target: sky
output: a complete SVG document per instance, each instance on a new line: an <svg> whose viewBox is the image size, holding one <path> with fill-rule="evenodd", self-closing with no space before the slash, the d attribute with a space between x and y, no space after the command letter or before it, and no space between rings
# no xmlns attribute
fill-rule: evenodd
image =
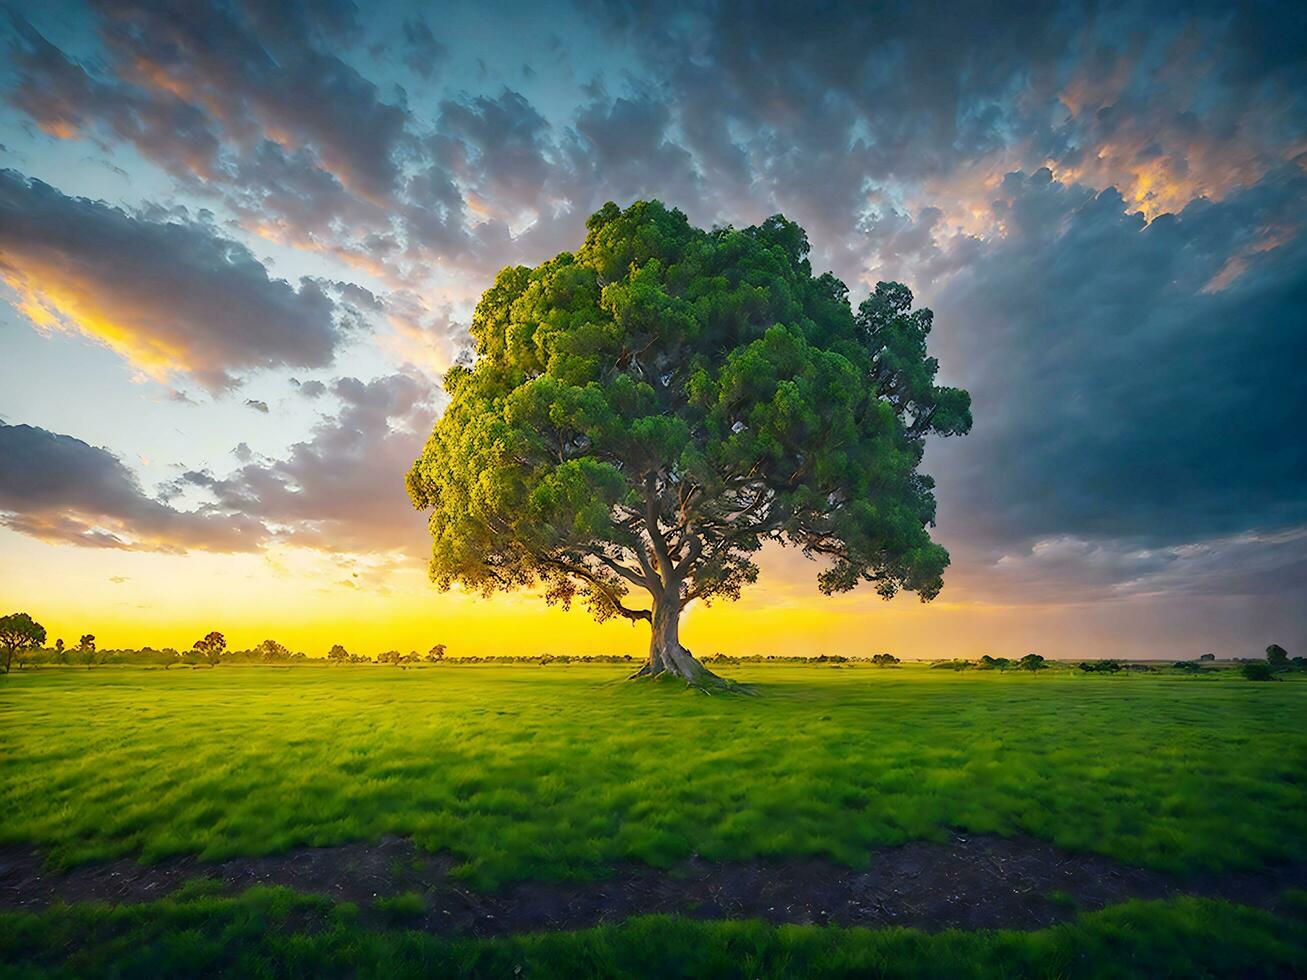
<svg viewBox="0 0 1307 980"><path fill-rule="evenodd" d="M1257 655L1272 641L1301 654L1307 643L1307 12L1303 4L794 4L580 0L575 3L93 0L0 6L0 580L0 605L30 612L57 638L94 632L103 646L185 646L215 627L238 649L270 637L317 657L336 641L361 654L447 643L451 654L644 653L648 628L546 607L538 597L439 593L426 579L426 519L409 506L402 478L444 405L442 373L467 350L470 313L498 270L580 246L586 217L605 203L660 198L701 226L754 224L779 211L807 229L814 266L843 278L856 305L879 280L901 280L936 314L931 343L942 381L972 391L973 433L929 444L924 468L938 481L938 539L954 558L939 599L818 594L815 564L784 548L765 551L760 582L737 603L688 609L681 638L697 653L1191 657Z"/></svg>

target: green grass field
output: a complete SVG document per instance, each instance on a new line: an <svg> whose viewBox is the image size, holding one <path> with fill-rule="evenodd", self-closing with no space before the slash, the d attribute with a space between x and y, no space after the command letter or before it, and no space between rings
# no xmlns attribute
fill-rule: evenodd
<svg viewBox="0 0 1307 980"><path fill-rule="evenodd" d="M1130 863L1177 871L1245 867L1307 854L1307 682L1253 685L1237 679L932 671L924 668L755 667L736 671L762 696L715 698L621 683L623 668L478 667L409 669L29 670L0 687L6 734L0 773L5 799L0 841L41 844L60 863L136 853L148 860L182 852L217 858L400 834L465 858L468 880L482 888L525 877L589 877L617 858L666 865L694 853L716 860L785 855L820 855L857 865L871 846L938 834L946 828L1035 835L1067 848L1097 851Z"/></svg>
<svg viewBox="0 0 1307 980"><path fill-rule="evenodd" d="M755 922L701 922L656 916L572 933L542 933L496 940L447 940L412 931L360 927L355 909L277 889L253 889L236 900L200 896L115 909L95 904L0 918L0 975L9 960L14 977L62 976L177 977L215 976L402 977L445 976L558 978L627 977L779 978L784 977L928 977L955 980L974 977L1287 977L1307 966L1307 933L1300 920L1211 901L1132 902L1080 917L1075 922L1036 932L997 931L925 933L907 929L847 929L795 926L771 927ZM1307 914L1307 892L1293 896L1297 915Z"/></svg>
<svg viewBox="0 0 1307 980"><path fill-rule="evenodd" d="M28 670L0 682L0 844L36 844L58 865L129 854L149 861L180 853L216 858L401 835L459 858L457 873L473 888L495 889L519 879L588 879L624 859L665 867L693 854L716 862L754 857L821 856L858 867L873 846L961 831L1032 835L1071 850L1098 852L1127 863L1176 872L1250 868L1307 856L1307 681L1249 684L1230 671L1211 676L978 673L906 668L753 666L727 671L755 687L758 697L706 697L670 687L627 685L621 667L443 667L409 670L380 667ZM658 933L708 958L704 947L730 938L749 951L740 975L776 974L825 948L849 968L928 953L995 967L1105 954L1106 935L1133 920L1157 930L1158 956L1211 947L1217 960L1289 929L1297 937L1275 955L1304 966L1301 928L1264 913L1238 909L1229 944L1186 940L1225 915L1219 902L1144 903L1103 911L1045 933L923 934L649 920L556 938L457 942L400 932L372 935L347 917L280 953L272 912L309 899L262 892L247 899L203 897L159 905L155 915L89 906L0 919L0 927L27 930L28 967L53 966L74 947L86 972L118 945L188 961L253 917L264 928L249 954L310 963L343 943L377 969L520 958L548 974L569 942L592 958L597 973Z"/></svg>

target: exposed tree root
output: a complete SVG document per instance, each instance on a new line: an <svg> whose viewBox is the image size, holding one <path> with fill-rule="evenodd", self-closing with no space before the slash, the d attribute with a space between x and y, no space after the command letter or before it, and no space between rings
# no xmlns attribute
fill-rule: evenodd
<svg viewBox="0 0 1307 980"><path fill-rule="evenodd" d="M676 681L707 695L730 693L753 695L753 691L746 686L718 675L707 668L686 649L677 643L661 649L653 647L649 658L629 679L634 680L661 681Z"/></svg>

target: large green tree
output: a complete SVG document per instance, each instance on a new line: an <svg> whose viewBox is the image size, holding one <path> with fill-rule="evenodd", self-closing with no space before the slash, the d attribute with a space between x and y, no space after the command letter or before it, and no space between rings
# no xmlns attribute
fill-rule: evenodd
<svg viewBox="0 0 1307 980"><path fill-rule="evenodd" d="M885 598L905 588L927 600L938 594L949 555L927 535L935 515L932 479L918 471L927 434L965 434L971 423L968 393L934 384L938 364L925 350L932 317L901 284L882 282L854 312L845 285L831 274L813 276L805 231L779 215L748 229L697 230L682 213L653 200L622 210L610 202L588 220L585 244L535 267L506 267L478 303L471 326L476 358L446 375L450 402L406 480L415 507L431 511L432 578L442 590L456 584L490 593L542 585L548 602L585 601L598 620L618 616L652 625L649 658L636 676L674 675L703 688L720 682L679 643L678 623L686 602L736 598L759 575L754 557L768 539L794 546L824 563L817 582L827 595L870 581Z"/></svg>

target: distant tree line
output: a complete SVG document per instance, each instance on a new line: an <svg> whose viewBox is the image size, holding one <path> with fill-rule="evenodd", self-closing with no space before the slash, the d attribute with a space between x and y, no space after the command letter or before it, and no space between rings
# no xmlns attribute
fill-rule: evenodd
<svg viewBox="0 0 1307 980"><path fill-rule="evenodd" d="M224 634L211 630L186 649L145 647L111 649L98 647L94 634L83 634L74 647L68 647L63 639L57 639L52 647L45 647L45 629L24 613L0 618L0 666L7 673L11 665L69 665L92 667L107 664L126 664L142 666L164 666L216 667L221 664L290 664L311 662L312 658L302 651L294 651L274 639L265 639L250 649L229 649ZM443 644L436 644L420 658L415 651L405 656L391 650L377 658L377 663L438 663L444 659L447 647ZM325 660L329 663L374 663L371 657L349 654L338 644L331 648Z"/></svg>
<svg viewBox="0 0 1307 980"><path fill-rule="evenodd" d="M933 661L930 666L934 669L949 669L957 671L973 668L979 670L1024 670L1033 672L1048 669L1049 663L1043 656L1035 653L1029 653L1017 659L984 655L975 661L963 659L949 659Z"/></svg>
<svg viewBox="0 0 1307 980"><path fill-rule="evenodd" d="M5 674L28 665L58 665L94 667L105 664L212 667L222 664L288 664L321 662L270 638L246 650L229 650L225 635L211 630L183 651L171 647L107 649L98 647L95 634L81 634L75 646L68 647L62 637L46 647L46 629L25 612L0 617L0 666ZM629 654L550 654L447 657L447 645L437 642L425 652L388 650L374 658L350 652L339 643L332 646L324 657L327 664L385 664L399 667L444 664L558 665L594 663L627 664L638 659ZM738 656L716 653L701 659L714 664L873 665L879 667L897 667L903 662L891 653L880 653L867 657L824 654L814 657L754 654ZM1110 659L1083 661L1073 666L1085 673L1156 672L1165 668L1184 674L1215 674L1215 654L1206 653L1196 659L1146 664ZM1294 671L1307 671L1307 656L1291 657L1279 643L1267 646L1264 659L1234 659L1248 680L1267 681ZM984 655L977 660L941 659L930 662L930 668L950 670L1021 670L1036 672L1054 666L1039 654L1029 653L1017 659Z"/></svg>

